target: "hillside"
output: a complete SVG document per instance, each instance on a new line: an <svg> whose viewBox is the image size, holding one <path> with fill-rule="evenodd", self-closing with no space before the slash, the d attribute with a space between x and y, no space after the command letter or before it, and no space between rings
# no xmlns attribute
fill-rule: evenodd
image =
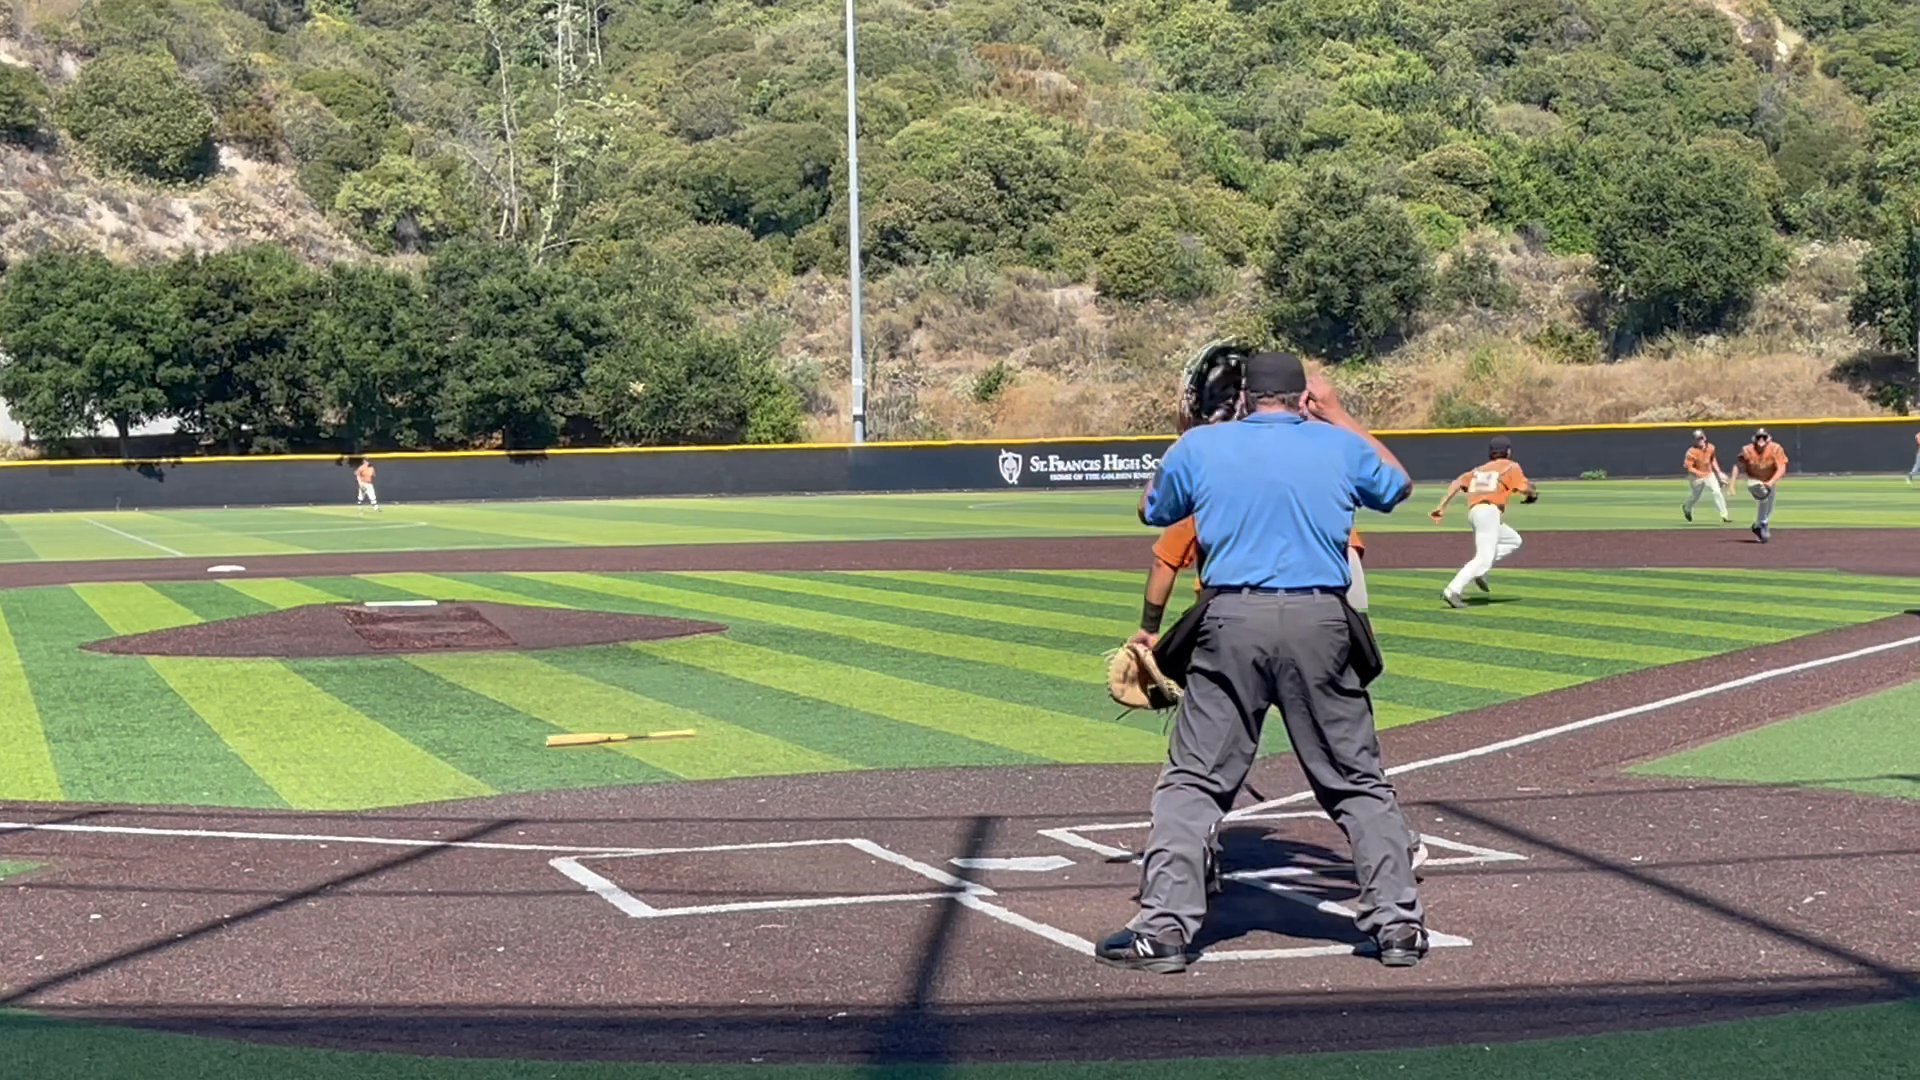
<svg viewBox="0 0 1920 1080"><path fill-rule="evenodd" d="M1864 414L1906 405L1898 353L1912 337L1909 239L1920 138L1920 9L1890 0L1434 0L921 2L870 0L860 6L862 176L870 429L876 437L1015 436L1165 430L1173 373L1192 346L1229 332L1329 359L1373 424L1405 426ZM37 437L164 419L233 450L328 444L471 445L846 437L847 308L840 6L820 0L12 0L0 13L0 395ZM90 303L111 349L48 312Z"/></svg>

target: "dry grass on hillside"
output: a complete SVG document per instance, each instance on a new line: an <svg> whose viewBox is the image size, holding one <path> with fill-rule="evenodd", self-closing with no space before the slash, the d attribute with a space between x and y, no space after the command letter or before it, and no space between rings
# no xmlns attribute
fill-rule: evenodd
<svg viewBox="0 0 1920 1080"><path fill-rule="evenodd" d="M1736 334L1651 341L1633 359L1607 364L1601 336L1585 327L1595 302L1589 260L1535 252L1518 239L1487 234L1470 243L1494 256L1518 297L1512 308L1428 319L1403 346L1373 363L1346 365L1336 373L1354 407L1370 425L1392 427L1858 416L1885 412L1833 375L1836 366L1870 353L1870 345L1848 325L1846 311L1861 245L1810 245L1796 250L1787 280L1764 291ZM1225 297L1199 305L1124 308L1100 302L1091 288L1031 274L1004 275L977 264L898 272L870 287L866 300L869 365L869 432L875 438L1009 438L1169 431L1177 374L1194 347L1250 320L1258 300L1256 283L1245 278ZM815 278L786 298L787 356L817 376L812 438L848 439L847 305L843 282ZM997 395L983 395L983 382L1003 381Z"/></svg>
<svg viewBox="0 0 1920 1080"><path fill-rule="evenodd" d="M114 258L173 257L190 252L213 252L244 243L277 242L313 262L360 258L355 245L320 215L286 168L223 152L220 171L204 184L189 188L159 189L96 174L69 155L40 153L0 144L0 256L17 257L45 249L100 251Z"/></svg>

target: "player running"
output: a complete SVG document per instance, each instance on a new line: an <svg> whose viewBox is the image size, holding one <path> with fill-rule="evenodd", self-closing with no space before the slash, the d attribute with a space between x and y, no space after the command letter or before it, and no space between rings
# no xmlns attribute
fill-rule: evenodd
<svg viewBox="0 0 1920 1080"><path fill-rule="evenodd" d="M1734 467L1734 476L1746 475L1749 493L1756 501L1756 519L1749 529L1762 544L1770 541L1770 518L1778 485L1787 476L1789 459L1779 445L1772 440L1765 428L1759 428L1755 433L1750 444L1742 448ZM1727 493L1732 494L1733 476L1727 481Z"/></svg>
<svg viewBox="0 0 1920 1080"><path fill-rule="evenodd" d="M365 458L355 472L358 491L355 505L371 505L372 510L376 513L380 511L374 486L376 470L370 458Z"/></svg>
<svg viewBox="0 0 1920 1080"><path fill-rule="evenodd" d="M1710 492L1722 522L1729 522L1730 518L1722 489L1729 481L1718 464L1716 450L1701 429L1692 432L1692 444L1685 456L1684 465L1691 487L1690 495L1683 505L1683 516L1687 522L1693 522L1693 509L1705 492Z"/></svg>
<svg viewBox="0 0 1920 1080"><path fill-rule="evenodd" d="M1920 476L1920 432L1916 432L1915 436L1916 450L1916 457L1912 468L1906 478L1908 485L1911 486L1915 480L1916 476Z"/></svg>
<svg viewBox="0 0 1920 1080"><path fill-rule="evenodd" d="M1466 515L1474 534L1475 554L1443 591L1443 600L1455 609L1465 608L1464 587L1470 582L1483 592L1491 592L1486 577L1494 565L1520 548L1523 538L1505 522L1504 515L1511 494L1520 494L1524 503L1536 502L1537 490L1511 455L1511 441L1501 434L1489 441L1489 462L1461 475L1449 488L1439 505L1428 516L1436 523L1443 522L1446 509L1457 494L1467 493L1469 508Z"/></svg>

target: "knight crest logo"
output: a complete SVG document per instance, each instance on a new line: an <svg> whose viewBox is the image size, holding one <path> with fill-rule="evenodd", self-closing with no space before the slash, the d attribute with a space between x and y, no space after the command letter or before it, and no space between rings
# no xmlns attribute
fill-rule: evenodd
<svg viewBox="0 0 1920 1080"><path fill-rule="evenodd" d="M999 473L1003 480L1010 485L1017 484L1021 474L1023 462L1021 457L1018 453L1002 450L998 454L998 467Z"/></svg>

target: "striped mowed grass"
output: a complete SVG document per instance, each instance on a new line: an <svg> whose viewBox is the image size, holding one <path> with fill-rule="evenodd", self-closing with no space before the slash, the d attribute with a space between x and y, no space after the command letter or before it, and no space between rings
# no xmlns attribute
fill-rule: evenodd
<svg viewBox="0 0 1920 1080"><path fill-rule="evenodd" d="M0 592L0 799L350 809L549 789L887 768L1158 761L1165 753L1162 716L1122 712L1104 696L1102 654L1125 636L1138 610L1139 574L1082 572L382 575L314 579L87 585ZM1904 607L1889 582L1836 574L1642 570L1628 572L1512 571L1498 576L1496 602L1460 613L1437 603L1444 572L1382 572L1370 576L1373 612L1390 664L1373 695L1382 727L1414 723L1655 665L1696 659L1895 614ZM671 641L533 653L454 653L345 659L251 660L109 656L81 651L91 640L317 603L421 598L491 601L707 619L727 624L726 634ZM548 751L543 738L557 731L637 731L697 728L694 740ZM1268 753L1285 750L1274 724Z"/></svg>
<svg viewBox="0 0 1920 1080"><path fill-rule="evenodd" d="M1136 519L1137 490L890 494L433 504L434 491L409 488L404 463L394 463L390 480L382 471L385 513L365 513L353 506L351 485L343 484L343 503L325 506L0 515L0 563L188 556L214 558L335 552L377 552L680 544L788 543L843 540L1139 536L1152 536ZM1679 512L1687 485L1678 480L1542 482L1543 501L1515 511L1515 524L1522 532L1675 528L1682 535L1711 535L1720 525L1705 519L1684 527ZM1896 477L1795 477L1781 491L1774 524L1784 529L1920 527L1920 494ZM1443 485L1420 484L1412 502L1390 515L1361 512L1357 527L1373 533L1437 531L1420 510ZM1738 534L1751 510L1742 490L1730 503L1738 523L1727 527ZM1458 520L1438 531L1464 534Z"/></svg>

